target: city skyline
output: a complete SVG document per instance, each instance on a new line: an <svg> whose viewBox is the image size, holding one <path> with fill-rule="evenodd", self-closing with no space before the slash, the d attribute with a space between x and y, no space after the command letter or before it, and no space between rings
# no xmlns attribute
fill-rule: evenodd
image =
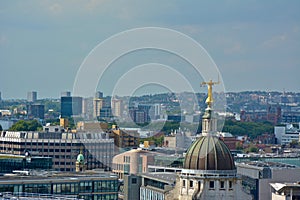
<svg viewBox="0 0 300 200"><path fill-rule="evenodd" d="M257 1L245 2L236 1L210 2L182 2L178 1L166 2L139 2L79 1L75 3L54 1L23 1L1 2L0 22L3 28L0 33L1 69L0 91L3 99L26 98L27 91L38 91L38 98L59 97L61 91L71 91L77 71L85 58L92 49L101 42L113 35L129 29L148 26L162 27L176 30L189 36L202 45L208 52L220 70L226 91L285 91L299 92L299 58L296 53L300 51L299 1L270 1L261 2ZM163 55L158 52L151 52L144 55L137 63L147 63L150 56L156 55L159 61L164 60L172 60L169 55ZM200 85L201 80L192 78L191 82ZM124 59L124 65L131 64L130 59ZM167 65L173 65L172 61L168 61Z"/></svg>

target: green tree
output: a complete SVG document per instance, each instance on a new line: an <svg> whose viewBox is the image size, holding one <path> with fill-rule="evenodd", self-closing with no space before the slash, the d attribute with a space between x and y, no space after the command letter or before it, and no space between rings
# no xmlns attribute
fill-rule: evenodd
<svg viewBox="0 0 300 200"><path fill-rule="evenodd" d="M11 131L34 131L41 130L42 127L40 123L36 120L31 120L27 121L23 120L21 120L17 122L8 130Z"/></svg>
<svg viewBox="0 0 300 200"><path fill-rule="evenodd" d="M225 132L229 132L234 135L247 135L251 137L253 139L260 135L264 134L265 133L273 133L274 129L274 127L271 123L267 122L243 122L228 120L226 120L224 125L223 130Z"/></svg>

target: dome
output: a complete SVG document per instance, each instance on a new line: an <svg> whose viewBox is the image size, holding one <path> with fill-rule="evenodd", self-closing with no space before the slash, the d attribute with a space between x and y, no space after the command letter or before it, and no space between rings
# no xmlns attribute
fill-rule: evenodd
<svg viewBox="0 0 300 200"><path fill-rule="evenodd" d="M235 170L235 164L229 149L222 140L215 136L204 136L195 141L187 151L184 163L184 169L203 170Z"/></svg>
<svg viewBox="0 0 300 200"><path fill-rule="evenodd" d="M77 157L77 162L82 163L84 163L84 158L83 154L80 153Z"/></svg>

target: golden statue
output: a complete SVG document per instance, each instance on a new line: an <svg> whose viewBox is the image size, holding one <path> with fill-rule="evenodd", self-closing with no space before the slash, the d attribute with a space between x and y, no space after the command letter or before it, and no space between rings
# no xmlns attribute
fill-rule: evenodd
<svg viewBox="0 0 300 200"><path fill-rule="evenodd" d="M201 86L207 85L208 87L208 96L206 100L206 103L211 109L213 101L212 88L213 85L221 83L219 82L221 81L216 82L212 82L212 80L208 81L210 82L203 82L202 81Z"/></svg>

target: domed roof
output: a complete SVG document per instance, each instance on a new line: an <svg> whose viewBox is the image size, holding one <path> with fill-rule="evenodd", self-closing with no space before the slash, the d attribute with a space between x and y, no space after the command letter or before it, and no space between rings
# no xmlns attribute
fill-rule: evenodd
<svg viewBox="0 0 300 200"><path fill-rule="evenodd" d="M229 149L222 140L215 136L204 136L195 141L188 150L185 158L184 165L184 169L203 170L235 170L235 164Z"/></svg>
<svg viewBox="0 0 300 200"><path fill-rule="evenodd" d="M84 163L84 158L83 154L80 153L77 157L77 162L82 163Z"/></svg>

